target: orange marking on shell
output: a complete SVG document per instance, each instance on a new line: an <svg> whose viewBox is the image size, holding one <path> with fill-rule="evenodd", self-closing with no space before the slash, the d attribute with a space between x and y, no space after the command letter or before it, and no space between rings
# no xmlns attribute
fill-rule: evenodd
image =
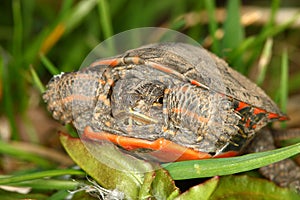
<svg viewBox="0 0 300 200"><path fill-rule="evenodd" d="M239 102L239 104L237 108L235 109L238 111L239 111L246 107L250 107L248 106L250 105L244 102Z"/></svg>
<svg viewBox="0 0 300 200"><path fill-rule="evenodd" d="M164 92L165 94L169 94L171 90L171 89L168 88L164 90Z"/></svg>
<svg viewBox="0 0 300 200"><path fill-rule="evenodd" d="M137 64L142 64L143 62L141 58L137 57L131 57L132 63Z"/></svg>
<svg viewBox="0 0 300 200"><path fill-rule="evenodd" d="M118 59L109 59L96 61L91 64L90 67L93 67L101 65L107 65L113 67L114 67L120 64L121 62L122 64L121 59L117 58Z"/></svg>
<svg viewBox="0 0 300 200"><path fill-rule="evenodd" d="M102 101L102 103L103 101L106 106L110 106L110 102L105 95L99 95L98 99Z"/></svg>
<svg viewBox="0 0 300 200"><path fill-rule="evenodd" d="M118 145L127 150L144 149L150 149L155 151L148 153L164 162L172 161L195 160L202 159L211 158L211 155L207 153L194 150L177 144L163 138L158 139L153 141L151 141L135 138L120 136L108 133L103 131L99 132L94 132L90 127L86 127L83 136L88 139L95 140L106 140L110 141L115 144Z"/></svg>
<svg viewBox="0 0 300 200"><path fill-rule="evenodd" d="M62 99L61 98L61 102L65 102L64 103L72 101L75 99L83 101L89 101L95 98L95 97L86 96L82 95L74 94L72 95L71 95Z"/></svg>
<svg viewBox="0 0 300 200"><path fill-rule="evenodd" d="M268 113L268 118L271 119L276 119L284 121L284 120L288 120L288 117L286 116L281 116L275 113Z"/></svg>
<svg viewBox="0 0 300 200"><path fill-rule="evenodd" d="M279 116L278 120L283 121L291 119L287 116Z"/></svg>
<svg viewBox="0 0 300 200"><path fill-rule="evenodd" d="M245 126L248 128L250 125L251 120L249 119L247 119Z"/></svg>
<svg viewBox="0 0 300 200"><path fill-rule="evenodd" d="M220 158L233 157L238 155L239 153L240 152L233 151L230 151L226 152L213 156L215 158Z"/></svg>
<svg viewBox="0 0 300 200"><path fill-rule="evenodd" d="M154 68L169 74L175 74L173 72L175 71L171 69L159 64L153 62L149 62L150 65Z"/></svg>
<svg viewBox="0 0 300 200"><path fill-rule="evenodd" d="M258 108L254 108L253 113L256 114L262 113L266 113L266 110Z"/></svg>
<svg viewBox="0 0 300 200"><path fill-rule="evenodd" d="M106 83L107 82L101 79L98 79L98 80L101 85L105 85Z"/></svg>
<svg viewBox="0 0 300 200"><path fill-rule="evenodd" d="M114 80L113 79L109 79L108 78L107 83L112 86L113 84L114 86Z"/></svg>
<svg viewBox="0 0 300 200"><path fill-rule="evenodd" d="M109 65L109 66L114 67L120 64L121 63L122 63L120 59L116 59L112 61Z"/></svg>
<svg viewBox="0 0 300 200"><path fill-rule="evenodd" d="M191 82L191 84L199 86L201 86L203 85L198 82L199 81L194 80L189 81Z"/></svg>

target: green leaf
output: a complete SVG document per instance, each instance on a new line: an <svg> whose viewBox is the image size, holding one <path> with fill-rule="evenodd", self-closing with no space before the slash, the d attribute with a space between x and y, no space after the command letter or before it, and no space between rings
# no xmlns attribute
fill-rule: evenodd
<svg viewBox="0 0 300 200"><path fill-rule="evenodd" d="M45 90L45 88L36 72L32 66L31 65L30 70L34 85L39 89L40 93L43 93Z"/></svg>
<svg viewBox="0 0 300 200"><path fill-rule="evenodd" d="M0 199L3 200L8 200L25 199L35 199L39 200L44 199L48 199L46 194L41 194L37 193L31 194L33 193L29 194L22 194L15 192L10 192L2 190L0 190Z"/></svg>
<svg viewBox="0 0 300 200"><path fill-rule="evenodd" d="M174 197L179 195L179 189L176 187L174 182L166 170L162 169L158 169L160 170L156 170L155 175L156 175L154 181L153 179L151 194L157 199L168 199L174 198Z"/></svg>
<svg viewBox="0 0 300 200"><path fill-rule="evenodd" d="M137 199L146 199L150 197L151 197L150 191L151 189L152 183L155 178L155 171L150 171L152 172L145 173L144 180L143 184L142 184L139 194L139 198Z"/></svg>
<svg viewBox="0 0 300 200"><path fill-rule="evenodd" d="M294 200L299 199L299 195L297 193L290 190L286 188L282 188L276 185L272 182L268 181L264 179L250 177L245 175L241 176L229 176L221 177L218 185L215 191L210 198L210 200L225 199L245 200L256 199L271 199L276 200L283 199L288 200L286 199Z"/></svg>
<svg viewBox="0 0 300 200"><path fill-rule="evenodd" d="M60 139L64 147L68 153L77 164L88 174L94 179L102 186L107 189L116 189L124 193L126 198L135 199L139 195L139 191L143 182L144 176L143 174L139 172L139 167L143 168L149 168L149 172L151 170L151 166L147 163L139 160L135 158L127 156L114 148L111 144L99 144L92 141L86 141L84 145L79 138L72 138L67 135L61 134ZM89 152L85 145L86 145L89 145L89 147L95 146L95 153L104 159L102 163ZM118 170L107 165L103 162L107 159L110 159L113 166L118 165L123 171Z"/></svg>
<svg viewBox="0 0 300 200"><path fill-rule="evenodd" d="M287 103L288 95L288 71L289 67L288 60L288 54L286 48L283 52L282 56L281 65L281 75L280 82L281 80L280 89L280 106L282 111L285 112L286 112Z"/></svg>
<svg viewBox="0 0 300 200"><path fill-rule="evenodd" d="M218 25L216 20L215 13L216 8L215 5L215 1L213 0L205 0L205 7L207 11L208 15L209 23L209 28L210 36L211 36L213 41L212 42L212 50L215 54L220 55L220 43L217 38L216 33L217 33Z"/></svg>
<svg viewBox="0 0 300 200"><path fill-rule="evenodd" d="M224 36L222 41L223 47L224 52L226 56L228 52L229 51L235 48L240 45L244 38L244 30L242 25L241 24L240 19L241 17L239 11L240 13L240 1L238 0L230 0L232 1L228 1L227 10L227 14L226 19L224 23Z"/></svg>
<svg viewBox="0 0 300 200"><path fill-rule="evenodd" d="M61 199L65 199L70 195L70 191L66 190L59 190L59 191L55 193L46 199L49 200L54 200ZM76 194L72 197L72 200L75 200L74 197ZM84 193L86 194L84 190L83 193ZM81 200L84 200L82 197Z"/></svg>
<svg viewBox="0 0 300 200"><path fill-rule="evenodd" d="M55 75L60 73L60 72L55 66L44 54L40 53L39 56L41 60L41 61L43 64L52 75Z"/></svg>
<svg viewBox="0 0 300 200"><path fill-rule="evenodd" d="M80 1L71 11L71 13L65 17L64 22L66 30L66 34L69 33L78 26L97 4L97 0L88 0L84 1Z"/></svg>
<svg viewBox="0 0 300 200"><path fill-rule="evenodd" d="M12 144L2 141L0 141L0 153L15 157L19 159L20 159L35 163L41 167L46 168L50 168L54 166L54 163L45 158L42 157L33 153L20 148L20 147L15 146Z"/></svg>
<svg viewBox="0 0 300 200"><path fill-rule="evenodd" d="M25 181L33 180L35 179L39 179L47 177L57 176L68 175L83 175L85 174L81 171L72 169L61 169L57 170L51 170L38 172L28 173L26 174L16 175L0 178L0 185L10 184L15 183L19 183ZM73 185L70 186L73 187Z"/></svg>
<svg viewBox="0 0 300 200"><path fill-rule="evenodd" d="M247 171L261 167L290 157L299 153L300 153L300 143L294 145L270 151L255 153L236 157L228 158L220 158L201 160L186 161L178 162L163 164L162 166L167 169L174 180L190 179L193 178L210 177L220 175L227 175Z"/></svg>
<svg viewBox="0 0 300 200"><path fill-rule="evenodd" d="M232 60L230 61L237 59L247 52L250 49L254 49L255 46L262 45L265 41L267 38L271 38L287 29L288 28L299 18L300 12L297 12L296 14L284 23L280 25L274 26L272 28L268 28L260 32L258 35L254 36L247 37L242 43L242 44L231 52L228 58L228 60Z"/></svg>
<svg viewBox="0 0 300 200"><path fill-rule="evenodd" d="M98 0L98 11L100 18L100 25L103 31L104 37L104 38L108 38L112 36L113 34L113 27L111 18L110 7L107 1L105 0Z"/></svg>
<svg viewBox="0 0 300 200"><path fill-rule="evenodd" d="M267 72L267 68L270 62L272 54L273 40L272 38L268 38L264 46L261 56L259 60L258 67L259 70L257 79L256 80L257 85L259 85L261 86L265 78L266 72Z"/></svg>
<svg viewBox="0 0 300 200"><path fill-rule="evenodd" d="M35 180L24 181L8 184L7 185L19 187L29 187L33 189L44 190L73 190L77 189L80 185L80 183L73 180L65 180L47 179L33 179Z"/></svg>
<svg viewBox="0 0 300 200"><path fill-rule="evenodd" d="M187 200L194 199L203 200L207 200L211 199L210 197L215 190L219 182L219 178L217 177L215 177L203 183L190 188L190 189L182 194L177 198L174 200Z"/></svg>

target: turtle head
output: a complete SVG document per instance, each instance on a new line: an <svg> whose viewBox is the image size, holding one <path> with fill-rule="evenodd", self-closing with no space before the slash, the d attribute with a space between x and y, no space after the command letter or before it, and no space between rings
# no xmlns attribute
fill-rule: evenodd
<svg viewBox="0 0 300 200"><path fill-rule="evenodd" d="M67 98L71 92L71 87L67 84L72 81L73 73L65 73L63 72L60 74L53 76L47 85L45 93L43 95L43 99L46 104L47 104L47 108L52 114L54 119L61 121L64 124L70 123L72 120L72 110L69 109L68 110L69 106L67 106L68 102L68 98Z"/></svg>

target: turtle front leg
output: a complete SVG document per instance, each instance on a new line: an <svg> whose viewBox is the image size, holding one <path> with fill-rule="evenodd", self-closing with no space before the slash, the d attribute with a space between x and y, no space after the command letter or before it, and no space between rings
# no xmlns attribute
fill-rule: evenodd
<svg viewBox="0 0 300 200"><path fill-rule="evenodd" d="M280 161L264 167L260 168L259 171L261 174L278 185L282 187L287 187L296 190L300 194L300 167L291 159L286 159L281 161ZM268 129L262 129L253 140L246 151L250 153L266 151L276 149L272 131ZM298 135L300 135L300 129L298 129ZM284 132L279 134L284 135Z"/></svg>

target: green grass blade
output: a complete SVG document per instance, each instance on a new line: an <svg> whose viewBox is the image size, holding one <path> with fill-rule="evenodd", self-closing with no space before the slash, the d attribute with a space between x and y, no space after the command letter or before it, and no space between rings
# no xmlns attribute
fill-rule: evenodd
<svg viewBox="0 0 300 200"><path fill-rule="evenodd" d="M72 8L72 4L74 4L74 0L66 0L62 1L61 9L60 10L60 14L59 18L60 18L66 14L69 13L70 9Z"/></svg>
<svg viewBox="0 0 300 200"><path fill-rule="evenodd" d="M21 51L22 47L22 42L23 38L22 34L23 32L23 28L21 12L21 5L20 0L13 0L12 4L13 12L14 29L13 34L13 49L12 51L15 58L20 58L22 53Z"/></svg>
<svg viewBox="0 0 300 200"><path fill-rule="evenodd" d="M87 0L85 1L80 1L72 10L70 14L65 19L65 29L67 35L70 32L79 25L79 24L91 11L96 5L96 4L98 0Z"/></svg>
<svg viewBox="0 0 300 200"><path fill-rule="evenodd" d="M113 35L113 29L111 17L110 8L106 0L98 0L98 14L100 18L99 20L100 24L100 27L102 27L102 30L103 34L105 40ZM112 53L115 52L115 47L114 40L108 40L108 48Z"/></svg>
<svg viewBox="0 0 300 200"><path fill-rule="evenodd" d="M276 16L278 9L279 11L280 5L281 0L273 0L271 3L271 12L269 20L266 24L264 28L265 30L268 29L272 29L273 25L274 27L275 21Z"/></svg>
<svg viewBox="0 0 300 200"><path fill-rule="evenodd" d="M225 58L226 57L230 54L232 50L236 48L241 44L244 39L244 29L240 21L241 16L240 15L240 1L238 0L231 0L233 1L228 1L227 9L227 14L226 19L224 23L223 30L224 28L224 36L222 40L222 45L223 45L222 49L222 54ZM243 63L243 56L240 57L234 60L231 64L235 69L239 71L243 71L245 67Z"/></svg>
<svg viewBox="0 0 300 200"><path fill-rule="evenodd" d="M286 112L287 101L288 97L288 62L288 54L286 49L285 49L282 55L281 66L281 73L280 96L280 102L281 110L285 112Z"/></svg>
<svg viewBox="0 0 300 200"><path fill-rule="evenodd" d="M212 50L215 54L220 55L220 45L218 40L216 36L217 31L218 27L217 22L215 16L215 9L216 11L215 5L215 1L213 0L205 0L205 4L206 10L208 14L209 22L209 28L210 36L211 36L213 41L212 46Z"/></svg>
<svg viewBox="0 0 300 200"><path fill-rule="evenodd" d="M288 87L289 87L288 91L290 92L294 92L299 91L300 85L300 74L299 72L297 73L292 75L289 79Z"/></svg>
<svg viewBox="0 0 300 200"><path fill-rule="evenodd" d="M68 199L66 198L70 196L70 191L68 190L59 190L59 191L55 193L46 199L48 200L52 200L63 199Z"/></svg>
<svg viewBox="0 0 300 200"><path fill-rule="evenodd" d="M29 173L20 175L15 175L2 178L0 178L0 185L9 184L25 181L26 181L48 177L60 176L67 175L86 175L86 173L85 172L73 169L61 169L59 170L50 170L38 172Z"/></svg>
<svg viewBox="0 0 300 200"><path fill-rule="evenodd" d="M258 65L259 73L258 71L258 76L256 81L257 85L262 85L263 81L264 81L268 65L270 62L272 53L273 39L269 38L268 38L264 46L264 48L259 61Z"/></svg>
<svg viewBox="0 0 300 200"><path fill-rule="evenodd" d="M10 84L11 86L11 80L7 65L4 60L6 55L1 51L2 49L0 48L0 80L2 81L1 83L3 94L3 101L2 99L3 106L2 110L3 109L9 121L12 135L12 139L17 139L19 138L18 133L18 131L16 123L14 116L13 94L11 91Z"/></svg>
<svg viewBox="0 0 300 200"><path fill-rule="evenodd" d="M29 187L33 189L46 190L75 190L81 183L74 181L63 180L45 179L36 179L32 180L24 181L8 184L7 185L19 187Z"/></svg>
<svg viewBox="0 0 300 200"><path fill-rule="evenodd" d="M45 88L43 84L39 78L36 72L32 66L31 65L30 70L34 85L37 87L40 92L40 93L44 93L45 89Z"/></svg>
<svg viewBox="0 0 300 200"><path fill-rule="evenodd" d="M60 73L60 70L59 72L58 68L55 67L53 63L51 63L51 62L45 55L41 53L40 55L39 53L39 56L43 64L52 75L55 75Z"/></svg>
<svg viewBox="0 0 300 200"><path fill-rule="evenodd" d="M287 109L288 93L288 68L289 70L288 61L288 54L286 48L283 52L281 62L281 67L280 88L279 93L280 93L279 97L280 107L283 112L286 113ZM286 122L282 122L281 124L282 128L286 128Z"/></svg>
<svg viewBox="0 0 300 200"><path fill-rule="evenodd" d="M108 38L112 36L113 34L112 22L111 17L110 8L106 0L98 0L98 11L100 19L100 25L102 28L104 36L104 38Z"/></svg>
<svg viewBox="0 0 300 200"><path fill-rule="evenodd" d="M40 166L46 168L52 167L55 164L53 163L47 159L37 155L36 154L25 151L22 149L17 148L10 144L0 141L0 153L3 154L9 155L17 158L35 163Z"/></svg>
<svg viewBox="0 0 300 200"><path fill-rule="evenodd" d="M278 26L273 27L265 30L255 37L249 37L243 41L243 42L238 48L234 49L228 57L228 60L233 61L236 59L237 59L243 55L247 51L250 49L252 49L256 46L258 46L262 45L267 38L269 38L273 37L278 34L290 27L298 18L299 20L300 12L299 12L296 14L290 19L286 22Z"/></svg>
<svg viewBox="0 0 300 200"><path fill-rule="evenodd" d="M227 9L227 14L226 19L224 23L224 36L222 41L224 52L223 52L225 56L229 53L226 51L229 51L239 46L244 39L244 29L242 25L241 24L240 19L241 17L239 12L240 10L240 1L238 0L230 0L232 1L228 1Z"/></svg>
<svg viewBox="0 0 300 200"><path fill-rule="evenodd" d="M288 158L292 156L300 153L300 143L297 144L293 145L279 149L269 151L250 154L245 155L236 157L228 158L208 159L204 160L190 161L177 162L164 164L162 166L168 170L173 179L177 180L208 177L226 175L248 171Z"/></svg>

